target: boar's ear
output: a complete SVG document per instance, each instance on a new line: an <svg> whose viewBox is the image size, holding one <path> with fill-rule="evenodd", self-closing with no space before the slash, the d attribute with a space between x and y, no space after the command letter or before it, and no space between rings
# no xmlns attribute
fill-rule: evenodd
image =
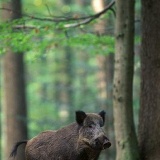
<svg viewBox="0 0 160 160"><path fill-rule="evenodd" d="M102 126L104 125L105 121L105 115L106 113L103 109L100 113L99 111L99 115L102 117L103 121L103 125Z"/></svg>
<svg viewBox="0 0 160 160"><path fill-rule="evenodd" d="M87 116L85 112L81 111L76 111L76 120L79 125L83 125L83 122L86 117Z"/></svg>

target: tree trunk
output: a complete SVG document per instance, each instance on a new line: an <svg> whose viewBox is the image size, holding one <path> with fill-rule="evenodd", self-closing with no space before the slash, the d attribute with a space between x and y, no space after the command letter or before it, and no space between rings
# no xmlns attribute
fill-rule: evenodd
<svg viewBox="0 0 160 160"><path fill-rule="evenodd" d="M65 64L64 73L66 76L66 80L64 86L65 88L63 92L64 95L61 97L64 97L64 101L67 106L67 108L69 112L68 122L70 123L71 122L74 120L74 114L73 116L74 107L73 90L73 81L74 77L73 72L73 53L72 49L68 46L66 46L65 49Z"/></svg>
<svg viewBox="0 0 160 160"><path fill-rule="evenodd" d="M109 138L112 143L112 150L107 150L109 151L105 152L105 159L109 160L112 156L113 158L115 154L115 144L113 124L113 110L112 97L113 91L112 93L113 83L113 74L114 54L110 53L109 55L97 55L97 57L98 71L97 77L98 81L98 89L100 105L101 108L107 111L107 125L105 126L105 130ZM97 34L101 36L105 35L106 29L108 25L107 20L101 19L94 25L94 29ZM97 13L103 10L105 6L105 4L104 0L92 0L92 6L93 10Z"/></svg>
<svg viewBox="0 0 160 160"><path fill-rule="evenodd" d="M60 113L61 119L63 116L64 121L68 123L72 122L74 119L73 113L74 107L73 108L74 104L73 85L73 77L74 79L73 70L74 72L73 61L74 57L73 52L71 48L67 46L65 46L64 48L63 46L64 52L58 55L57 56L55 62L56 64L55 81L54 83L56 90L54 94L55 97L54 98Z"/></svg>
<svg viewBox="0 0 160 160"><path fill-rule="evenodd" d="M3 80L4 86L4 102L2 110L4 118L3 121L3 142L4 146L3 151L3 159L8 159L9 156L11 151L12 147L16 141L19 141L23 139L27 139L27 123L26 119L27 115L26 106L25 91L24 70L23 54L21 53L13 53L10 48L8 48L3 60L3 72L4 82ZM9 2L5 4L5 8L9 8L14 11L12 13L8 12L4 12L3 15L3 19L5 20L9 20L7 19L13 20L21 17L21 4L19 0L12 0L9 4ZM19 153L17 157L18 160L24 160L24 148L23 151L17 152Z"/></svg>
<svg viewBox="0 0 160 160"><path fill-rule="evenodd" d="M141 0L142 4L142 37L141 64L141 87L140 106L139 129L139 142L141 158L143 160L159 160L160 158L160 138L159 140L160 132L160 115L159 117L160 109L160 43L159 45L160 39L160 32L158 31L160 28L160 18L158 18L160 14L160 1L156 0L153 2L149 0Z"/></svg>
<svg viewBox="0 0 160 160"><path fill-rule="evenodd" d="M137 139L136 137L134 124L133 117L132 95L133 75L133 65L134 55L133 51L134 45L134 0L127 1L125 0L116 0L116 17L115 36L116 40L115 49L115 62L114 83L113 94L114 98L113 102L114 110L114 122L116 141L116 147L117 151L116 160L137 160L139 159Z"/></svg>

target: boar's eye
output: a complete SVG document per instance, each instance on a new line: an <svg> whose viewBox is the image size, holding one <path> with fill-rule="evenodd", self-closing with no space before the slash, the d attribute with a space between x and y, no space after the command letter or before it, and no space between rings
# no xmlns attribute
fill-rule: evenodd
<svg viewBox="0 0 160 160"><path fill-rule="evenodd" d="M95 126L95 124L89 124L88 127L90 128L94 128Z"/></svg>

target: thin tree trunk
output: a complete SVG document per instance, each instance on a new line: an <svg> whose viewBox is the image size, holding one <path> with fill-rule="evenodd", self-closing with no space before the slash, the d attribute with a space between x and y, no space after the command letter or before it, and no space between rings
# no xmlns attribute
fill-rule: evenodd
<svg viewBox="0 0 160 160"><path fill-rule="evenodd" d="M141 55L141 87L140 106L139 129L139 142L141 158L143 160L159 160L160 158L160 138L159 140L160 132L160 114L159 116L160 110L160 31L159 33L160 25L160 17L159 19L160 11L160 1L156 0L153 2L149 0L141 0L142 4L142 41L141 48L142 46Z"/></svg>
<svg viewBox="0 0 160 160"><path fill-rule="evenodd" d="M3 60L3 73L4 81L3 79L4 89L4 102L2 110L4 116L3 123L3 140L4 144L3 153L3 159L7 160L10 154L12 147L16 141L19 141L23 139L27 139L27 120L26 122L27 116L26 106L25 91L24 69L23 54L21 53L13 53L10 48L8 48ZM5 7L9 8L14 11L12 13L8 12L4 12L3 15L3 19L6 20L13 20L21 17L21 2L18 0L12 0L9 4L9 2L5 4ZM17 160L24 160L24 148L22 152L19 149L18 153Z"/></svg>
<svg viewBox="0 0 160 160"><path fill-rule="evenodd" d="M117 151L116 160L137 160L139 159L137 139L136 137L134 124L133 119L133 104L132 96L133 74L133 67L134 61L133 63L134 57L133 51L134 45L134 0L127 1L125 0L116 0L116 22L115 35L116 39L115 50L115 61L114 84L113 94L114 98L113 102L114 110L114 123L116 139L116 145Z"/></svg>
<svg viewBox="0 0 160 160"><path fill-rule="evenodd" d="M79 70L78 77L79 75L80 89L80 100L78 104L79 104L79 108L82 108L80 109L85 110L88 104L88 100L89 90L88 86L89 86L87 79L89 75L87 68L85 65L86 64L88 64L89 58L88 54L83 51L79 51L78 59L79 59L81 64L83 64L82 67L81 67L77 70Z"/></svg>
<svg viewBox="0 0 160 160"><path fill-rule="evenodd" d="M97 62L99 70L97 75L98 83L98 91L99 95L100 107L105 110L106 110L107 114L107 125L105 126L105 130L107 134L107 135L112 143L112 150L108 150L105 154L106 159L108 160L115 156L115 141L114 137L113 120L113 106L112 101L113 97L112 96L113 92L112 87L113 89L113 78L114 56L112 55L115 55L111 53L108 55L97 55ZM101 20L101 19L95 24L94 28L95 31L98 35L103 36L105 33L106 29L109 24L106 22L109 20ZM99 12L103 10L105 6L105 4L104 0L92 0L92 7L96 13Z"/></svg>
<svg viewBox="0 0 160 160"><path fill-rule="evenodd" d="M107 99L112 99L112 91L113 75L113 54L111 53L108 55L98 54L96 58L97 58L97 62L99 70L97 76L98 80L99 98L101 106L101 108L108 110ZM100 19L94 26L94 30L97 34L101 36L105 34L105 31L107 26L107 22L106 20L102 20ZM96 13L102 11L104 8L105 7L104 0L92 0L92 5L93 9Z"/></svg>
<svg viewBox="0 0 160 160"><path fill-rule="evenodd" d="M55 62L56 64L56 73L55 71L56 78L54 83L56 90L54 94L55 97L54 98L56 102L60 112L60 116L64 116L63 117L67 123L72 121L74 120L73 113L74 108L73 84L73 80L74 76L73 73L74 69L73 64L73 59L74 57L72 49L69 47L67 46L63 48L64 50L64 51L61 55L57 55Z"/></svg>
<svg viewBox="0 0 160 160"><path fill-rule="evenodd" d="M60 78L56 80L55 85L59 87L55 87L59 90L55 93L56 99L60 107L60 114L64 115L66 119L64 120L68 123L72 122L74 119L73 111L74 111L73 86L73 73L74 69L73 64L73 60L74 56L72 48L69 46L65 46L63 47L64 53L62 54L61 61L58 57L58 63L59 63L57 68L59 73L57 73L59 77ZM61 1L62 5L71 5L72 0L63 0Z"/></svg>
<svg viewBox="0 0 160 160"><path fill-rule="evenodd" d="M66 99L65 98L65 102L67 106L68 112L69 110L69 115L68 119L69 123L73 121L74 119L73 110L74 112L74 106L73 91L73 78L74 80L73 70L74 66L73 68L73 53L72 49L68 46L66 46L65 49L65 60L66 58L65 62L66 60L65 66L66 64L65 69L66 78L65 87L65 91L64 91Z"/></svg>

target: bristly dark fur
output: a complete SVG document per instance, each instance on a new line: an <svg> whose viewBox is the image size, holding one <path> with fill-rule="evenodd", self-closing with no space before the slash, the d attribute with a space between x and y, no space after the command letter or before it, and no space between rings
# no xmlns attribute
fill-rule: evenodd
<svg viewBox="0 0 160 160"><path fill-rule="evenodd" d="M26 140L17 142L14 146L12 151L10 155L11 157L15 157L16 156L18 147L22 144L26 144L25 151L25 156L27 160L98 160L100 154L102 150L110 147L111 145L110 141L109 141L101 127L104 125L105 117L105 113L106 112L102 111L98 113L86 113L82 111L77 111L75 116L76 122L73 123L66 126L55 131L54 130L50 130L39 133L38 135L31 139L27 141Z"/></svg>
<svg viewBox="0 0 160 160"><path fill-rule="evenodd" d="M17 153L17 150L18 146L24 143L27 143L27 140L23 140L25 141L21 141L14 144L16 145L14 145L10 155L10 157L15 157Z"/></svg>

